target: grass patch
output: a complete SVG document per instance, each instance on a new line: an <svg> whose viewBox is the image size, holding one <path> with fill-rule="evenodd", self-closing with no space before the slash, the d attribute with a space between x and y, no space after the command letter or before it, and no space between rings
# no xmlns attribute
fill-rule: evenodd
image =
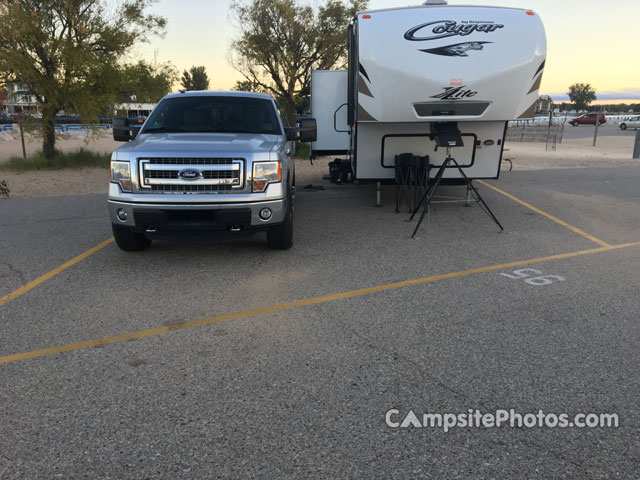
<svg viewBox="0 0 640 480"><path fill-rule="evenodd" d="M30 155L26 159L20 156L14 156L10 158L5 162L0 163L0 170L9 171L27 171L49 169L80 168L85 167L96 167L109 168L111 155L110 153L98 153L82 148L72 152L64 152L56 151L54 157L48 162L40 152Z"/></svg>
<svg viewBox="0 0 640 480"><path fill-rule="evenodd" d="M296 148L295 153L295 158L306 159L308 160L310 155L311 145L312 144L308 143L297 142L295 148Z"/></svg>

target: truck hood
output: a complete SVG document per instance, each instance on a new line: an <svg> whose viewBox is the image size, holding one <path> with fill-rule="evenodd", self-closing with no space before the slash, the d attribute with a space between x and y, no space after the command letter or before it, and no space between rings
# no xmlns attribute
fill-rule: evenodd
<svg viewBox="0 0 640 480"><path fill-rule="evenodd" d="M192 155L197 156L210 156L214 152L216 157L221 156L236 156L260 153L269 153L283 141L283 137L276 135L252 134L215 134L203 133L199 134L189 133L160 133L156 134L144 134L118 149L119 152L127 152L137 156L142 155L165 156L187 157Z"/></svg>

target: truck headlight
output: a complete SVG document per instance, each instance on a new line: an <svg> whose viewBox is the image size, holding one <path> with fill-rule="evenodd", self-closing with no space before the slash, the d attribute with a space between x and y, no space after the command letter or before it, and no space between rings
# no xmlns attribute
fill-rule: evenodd
<svg viewBox="0 0 640 480"><path fill-rule="evenodd" d="M131 192L131 186L130 163L127 161L117 161L111 160L111 173L110 182L119 184L123 192Z"/></svg>
<svg viewBox="0 0 640 480"><path fill-rule="evenodd" d="M281 181L281 162L257 162L253 164L253 185L252 192L264 192L269 183L276 183Z"/></svg>

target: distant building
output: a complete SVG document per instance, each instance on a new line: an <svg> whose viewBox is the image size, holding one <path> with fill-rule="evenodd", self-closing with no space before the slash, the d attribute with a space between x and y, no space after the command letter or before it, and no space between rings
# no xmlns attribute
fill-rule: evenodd
<svg viewBox="0 0 640 480"><path fill-rule="evenodd" d="M30 93L26 87L17 83L15 83L6 85L6 89L7 97L1 106L1 113L9 115L24 113L30 115L39 113L39 107L35 96Z"/></svg>
<svg viewBox="0 0 640 480"><path fill-rule="evenodd" d="M127 104L119 104L114 107L114 115L116 116L125 114L129 118L145 117L149 116L150 112L155 108L156 104L144 103L129 103Z"/></svg>
<svg viewBox="0 0 640 480"><path fill-rule="evenodd" d="M539 97L537 103L536 101L536 106L535 110L537 114L543 114L547 115L551 112L553 101L551 97L547 95L543 95Z"/></svg>

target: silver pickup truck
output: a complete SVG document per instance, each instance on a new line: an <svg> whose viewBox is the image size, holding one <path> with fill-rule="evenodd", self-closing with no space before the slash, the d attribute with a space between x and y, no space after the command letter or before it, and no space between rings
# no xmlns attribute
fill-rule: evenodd
<svg viewBox="0 0 640 480"><path fill-rule="evenodd" d="M112 153L108 204L115 242L124 251L140 251L149 247L153 239L191 236L232 238L266 230L269 247L276 249L289 249L293 242L293 201L295 196L294 141L314 141L316 136L315 119L302 119L297 129L284 126L275 103L270 95L241 92L220 92L198 91L167 95L161 100L141 127L130 125L127 119L114 119L114 140L129 142Z"/></svg>

